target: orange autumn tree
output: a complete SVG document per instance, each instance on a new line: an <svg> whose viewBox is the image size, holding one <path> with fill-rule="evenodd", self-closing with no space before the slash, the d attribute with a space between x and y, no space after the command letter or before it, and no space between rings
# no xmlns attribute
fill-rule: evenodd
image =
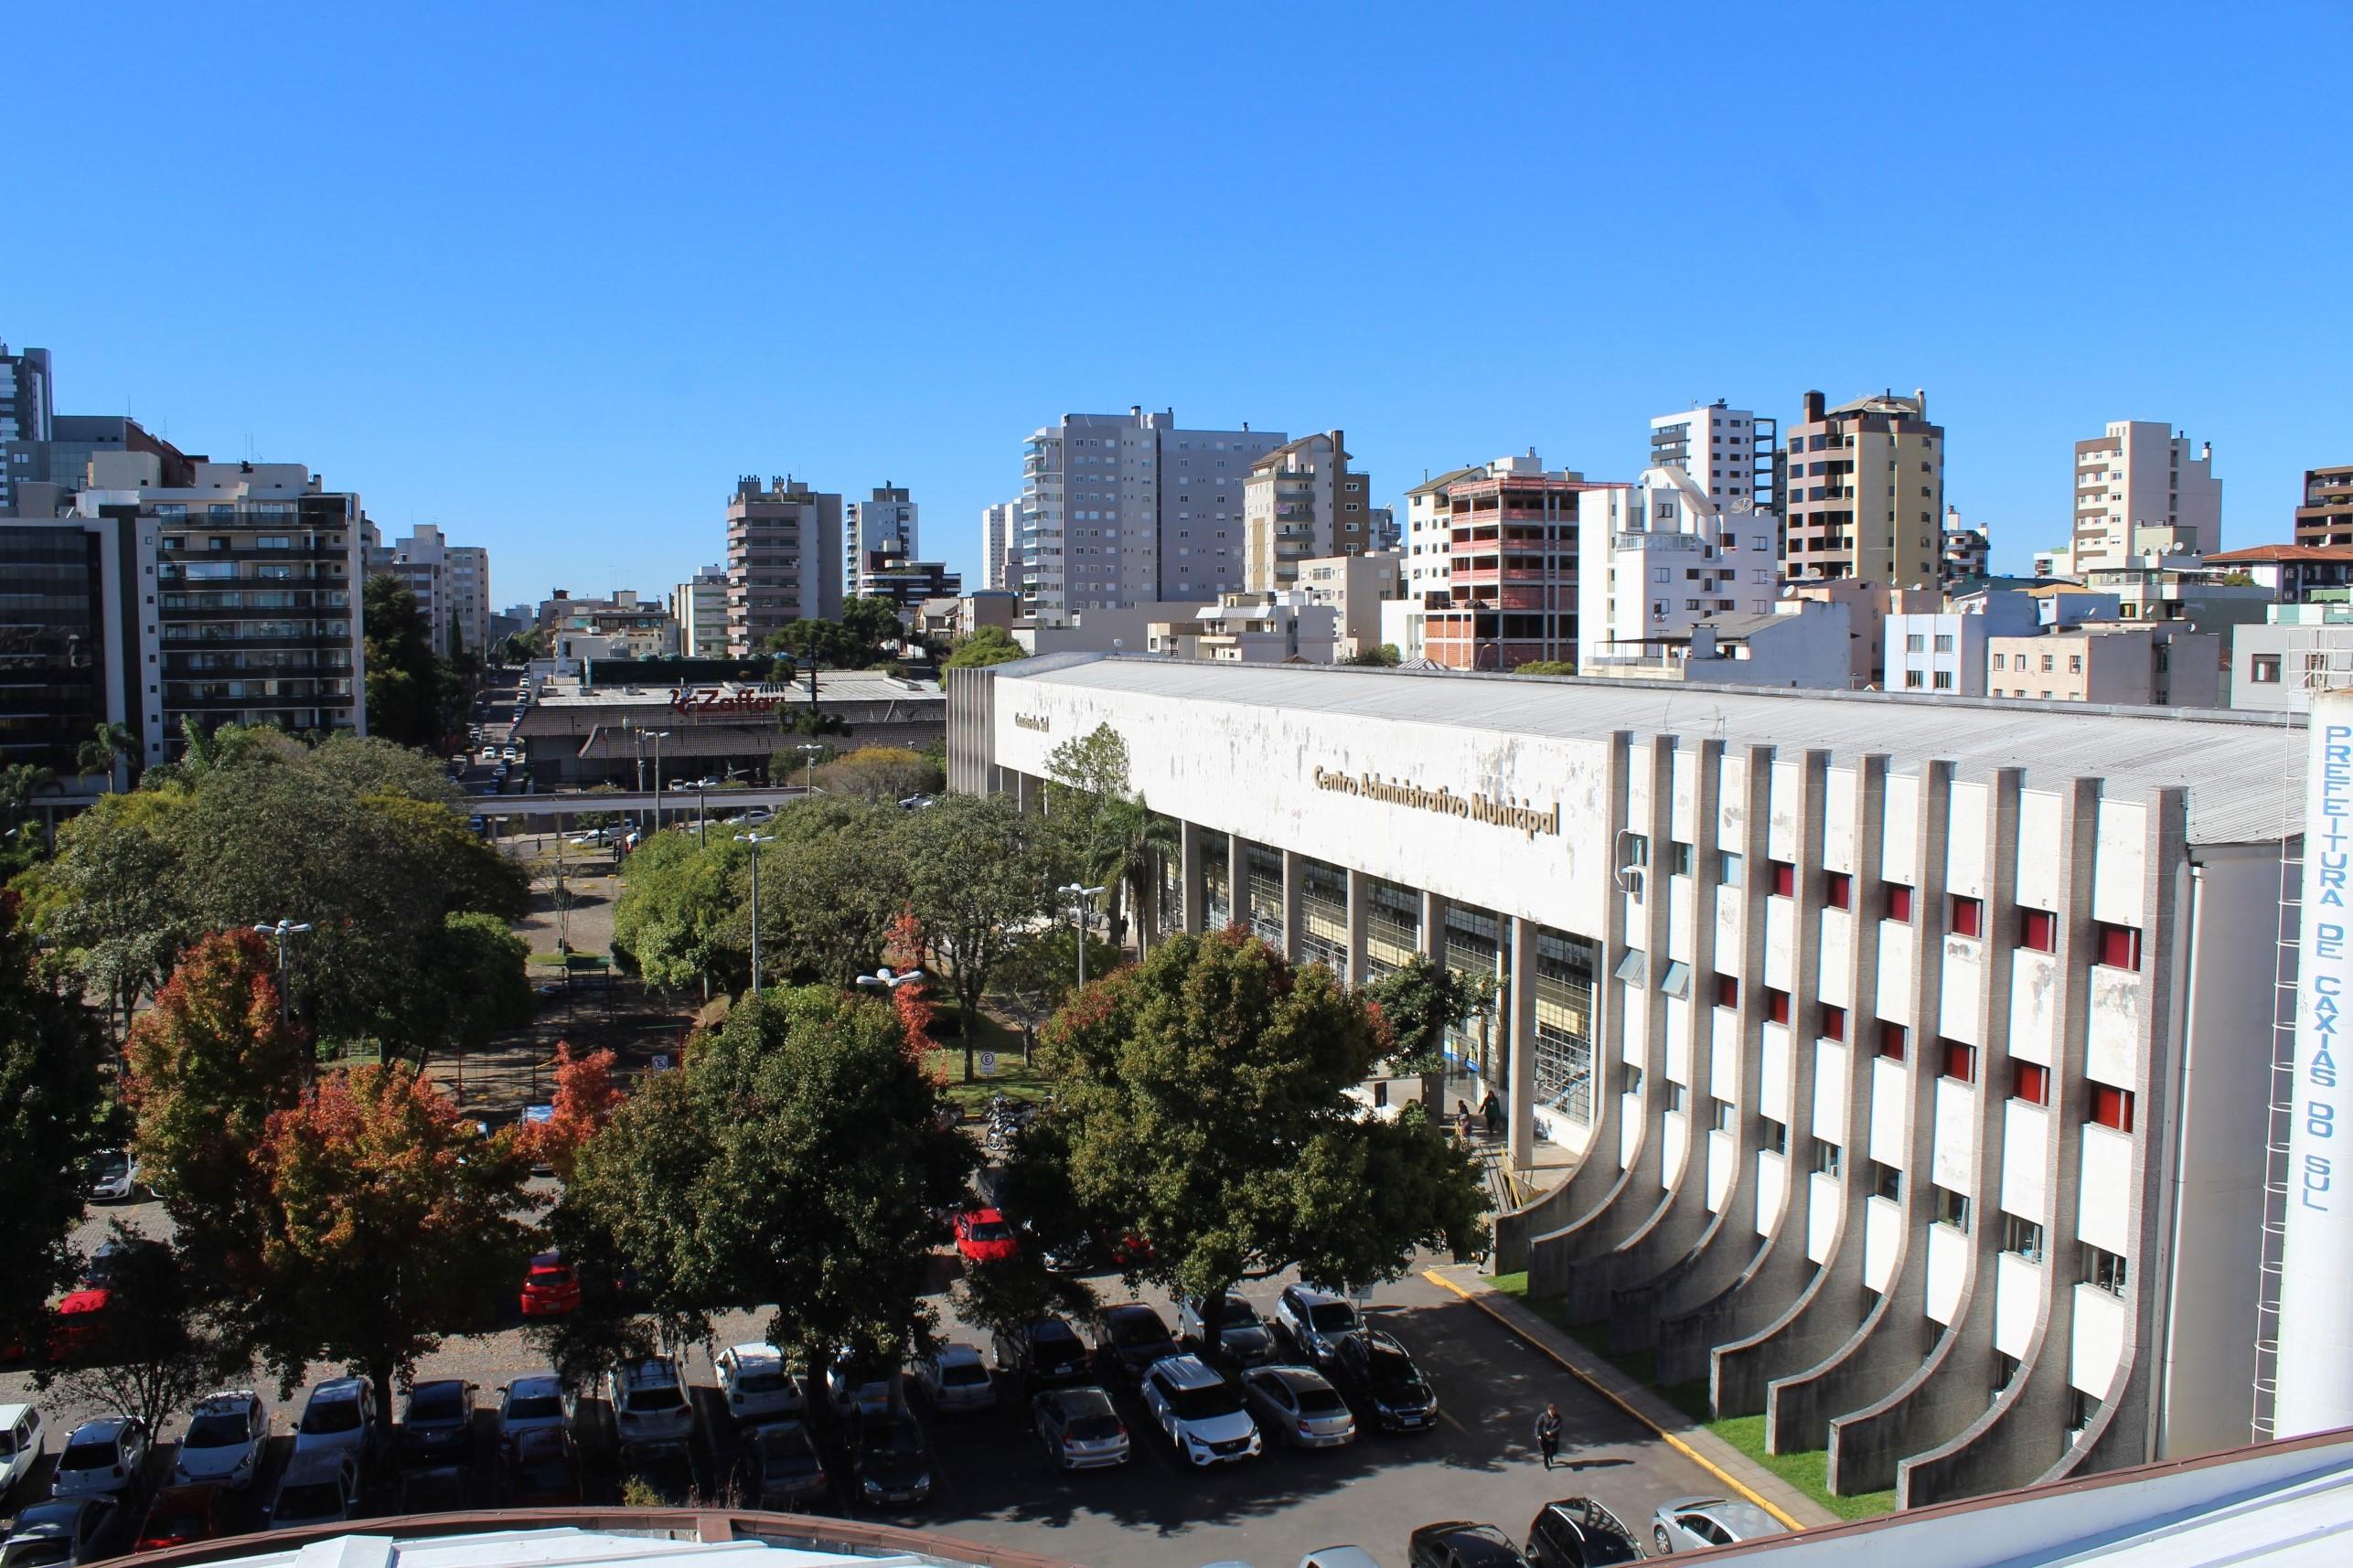
<svg viewBox="0 0 2353 1568"><path fill-rule="evenodd" d="M567 1042L557 1046L554 1091L549 1121L521 1125L517 1135L523 1155L534 1164L550 1166L560 1179L569 1181L579 1148L608 1122L626 1096L615 1079L615 1053L605 1048L576 1057Z"/></svg>

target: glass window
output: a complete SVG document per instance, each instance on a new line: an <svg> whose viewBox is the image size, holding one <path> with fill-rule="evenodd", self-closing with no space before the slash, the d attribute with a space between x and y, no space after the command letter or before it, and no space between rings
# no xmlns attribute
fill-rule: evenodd
<svg viewBox="0 0 2353 1568"><path fill-rule="evenodd" d="M1976 1053L1974 1048L1963 1042L1947 1040L1941 1041L1941 1074L1965 1083L1974 1083Z"/></svg>
<svg viewBox="0 0 2353 1568"><path fill-rule="evenodd" d="M1691 965L1680 961L1670 961L1659 987L1664 994L1681 999L1688 999L1691 990Z"/></svg>
<svg viewBox="0 0 2353 1568"><path fill-rule="evenodd" d="M2040 1224L2014 1215L2005 1214L2003 1251L2019 1254L2038 1264L2043 1259L2045 1243L2044 1229Z"/></svg>
<svg viewBox="0 0 2353 1568"><path fill-rule="evenodd" d="M2035 1104L2048 1104L2048 1069L2043 1065L2026 1061L2013 1061L2012 1066L2012 1097Z"/></svg>

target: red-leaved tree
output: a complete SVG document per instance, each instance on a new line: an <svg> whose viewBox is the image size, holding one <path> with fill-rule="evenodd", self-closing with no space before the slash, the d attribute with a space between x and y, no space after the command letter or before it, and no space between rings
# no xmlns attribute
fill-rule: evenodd
<svg viewBox="0 0 2353 1568"><path fill-rule="evenodd" d="M562 1179L570 1181L578 1150L588 1139L607 1124L626 1097L614 1077L616 1056L611 1049L602 1049L576 1057L567 1042L557 1044L555 1083L550 1121L522 1125L518 1134L522 1151L532 1163L550 1166Z"/></svg>

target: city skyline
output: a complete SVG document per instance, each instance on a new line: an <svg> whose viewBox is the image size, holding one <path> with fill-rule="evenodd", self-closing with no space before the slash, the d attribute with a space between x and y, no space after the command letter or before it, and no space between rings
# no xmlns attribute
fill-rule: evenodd
<svg viewBox="0 0 2353 1568"><path fill-rule="evenodd" d="M20 251L0 338L54 351L59 411L132 414L192 452L299 460L365 499L387 536L430 524L492 551L498 602L683 581L720 551L725 499L741 474L789 474L845 495L898 484L925 509L929 553L980 583L980 509L1018 493L1023 437L1064 414L1171 408L1189 428L1341 429L1388 506L1425 475L1533 447L1594 479L1636 479L1652 416L1717 398L1794 424L1808 389L1831 401L1925 387L1952 443L1944 492L2013 571L2069 534L2072 443L2115 420L2162 420L2214 448L2227 549L2287 539L2304 471L2353 459L2325 344L2348 315L2325 249L2294 238L2333 144L2315 101L2273 91L2277 60L2342 50L2349 23L2320 9L2217 29L2188 9L2139 13L2130 30L2044 15L1987 24L1891 15L1863 37L1801 37L1738 12L1693 26L1679 69L1636 20L1513 17L1486 37L1505 77L1531 88L1547 59L1578 62L1558 91L1490 96L1474 112L1405 116L1390 108L1405 73L1483 40L1413 12L1357 13L1321 63L1286 59L1280 94L1231 28L1166 37L1138 17L1015 34L992 17L711 15L647 37L596 9L554 37L481 20L321 21L279 41L284 112L309 126L299 144L229 121L193 124L155 100L74 123L92 165L149 166L190 191L261 191L367 243L212 254L184 247L65 244ZM890 126L748 116L707 92L714 60L766 58L840 80L883 71L910 83ZM1841 83L1833 129L1794 120L1730 141L1715 116L1685 127L1675 69L1691 78ZM14 32L32 121L66 116L91 24L48 13ZM273 12L145 23L159 48L194 75L230 70ZM897 236L890 245L716 245L776 190L790 190L796 226ZM1440 236L1465 176L1507 187L1518 242L1461 251ZM979 242L1029 214L1028 181L1051 158L1059 187L1091 197L1032 246ZM1721 165L1723 209L1662 208L1653 169ZM1050 101L1009 116L990 86L1030 70L1065 84ZM1310 209L1329 199L1372 221L1370 237L1338 253ZM367 78L299 68L364 46L382 68ZM1888 159L1939 176L1867 197ZM396 81L423 112L372 113ZM745 345L768 335L795 368ZM1267 208L1289 178L1295 211Z"/></svg>

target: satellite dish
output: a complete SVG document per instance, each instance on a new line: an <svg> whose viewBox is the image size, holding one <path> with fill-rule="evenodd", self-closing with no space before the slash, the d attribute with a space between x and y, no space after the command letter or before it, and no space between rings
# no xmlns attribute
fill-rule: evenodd
<svg viewBox="0 0 2353 1568"><path fill-rule="evenodd" d="M1730 511L1737 515L1746 515L1754 509L1753 498L1745 496L1734 498L1730 505Z"/></svg>

